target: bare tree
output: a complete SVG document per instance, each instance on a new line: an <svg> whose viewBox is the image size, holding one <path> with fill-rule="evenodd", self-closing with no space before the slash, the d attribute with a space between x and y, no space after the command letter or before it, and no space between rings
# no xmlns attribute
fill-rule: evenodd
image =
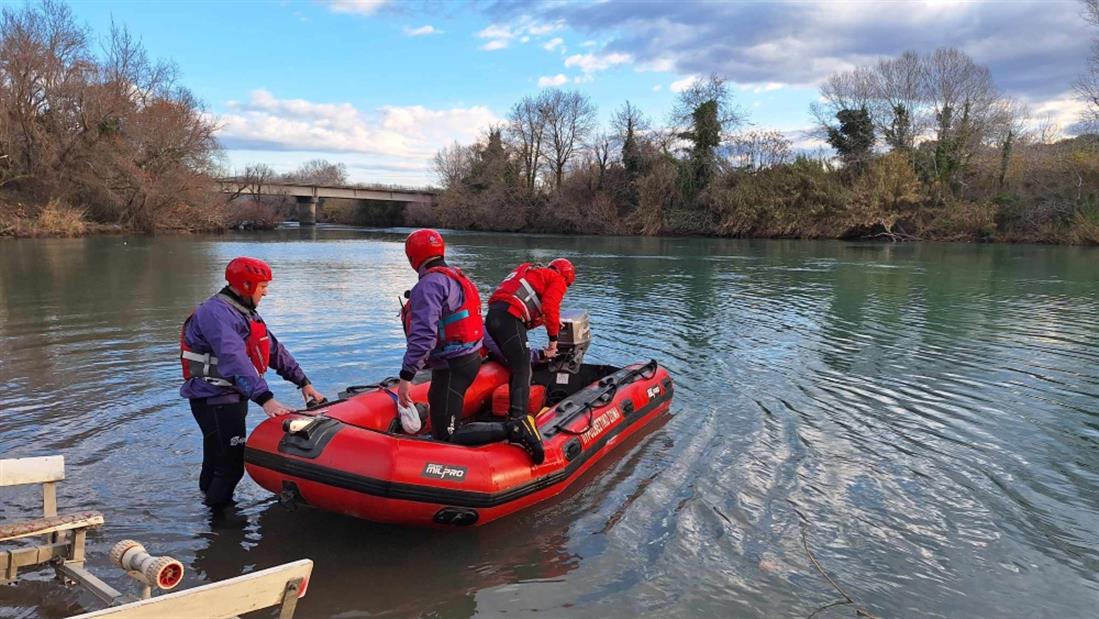
<svg viewBox="0 0 1099 619"><path fill-rule="evenodd" d="M262 163L257 163L246 166L242 174L238 177L243 188L248 188L254 199L259 200L263 192L263 187L277 179L278 175L273 168L266 164Z"/></svg>
<svg viewBox="0 0 1099 619"><path fill-rule="evenodd" d="M590 142L589 149L592 161L597 171L598 177L597 184L597 188L602 188L605 175L610 164L613 160L614 141L612 135L604 131L600 131L593 135Z"/></svg>
<svg viewBox="0 0 1099 619"><path fill-rule="evenodd" d="M333 163L323 159L314 159L301 164L297 169L285 175L285 179L297 182L319 185L337 186L346 185L348 182L346 165L342 163Z"/></svg>
<svg viewBox="0 0 1099 619"><path fill-rule="evenodd" d="M672 112L672 123L679 132L687 130L693 124L695 111L702 105L709 101L714 101L716 105L716 119L723 133L727 137L744 123L744 116L737 107L724 78L714 72L703 79L697 80L679 94Z"/></svg>
<svg viewBox="0 0 1099 619"><path fill-rule="evenodd" d="M471 147L461 145L455 141L450 145L439 150L434 157L433 164L437 177L443 187L449 189L458 187L462 180L470 174L475 154Z"/></svg>
<svg viewBox="0 0 1099 619"><path fill-rule="evenodd" d="M537 181L542 159L545 136L545 116L541 108L541 99L527 96L514 105L508 118L506 131L510 141L514 144L519 156L523 181L528 191L533 192Z"/></svg>
<svg viewBox="0 0 1099 619"><path fill-rule="evenodd" d="M1095 130L1099 132L1099 0L1083 0L1085 8L1084 13L1085 18L1094 28L1092 47L1085 72L1078 78L1074 84L1076 91L1085 102L1087 106L1084 121L1092 124Z"/></svg>
<svg viewBox="0 0 1099 619"><path fill-rule="evenodd" d="M816 123L816 136L826 137L829 129L840 112L847 110L872 109L875 96L874 76L868 67L859 67L854 70L831 75L820 87L820 101L810 104L810 112Z"/></svg>
<svg viewBox="0 0 1099 619"><path fill-rule="evenodd" d="M68 6L52 0L46 0L37 7L28 6L21 10L5 7L0 15L0 82L5 92L8 135L4 136L3 153L18 158L19 175L42 183L56 166L55 158L60 150L53 137L68 133L67 129L75 124L79 115L79 96L94 67L87 45L88 31L77 24Z"/></svg>
<svg viewBox="0 0 1099 619"><path fill-rule="evenodd" d="M925 108L927 97L923 64L918 54L912 51L906 51L897 58L881 60L868 76L872 97L868 104L877 133L883 136L887 144L894 150L908 151L914 147L915 141L925 130L928 118Z"/></svg>
<svg viewBox="0 0 1099 619"><path fill-rule="evenodd" d="M994 85L988 68L977 64L965 53L953 48L940 48L926 58L925 75L928 98L935 121L935 142L934 155L926 162L936 176L954 186L980 146L989 139L1002 111L999 94Z"/></svg>
<svg viewBox="0 0 1099 619"><path fill-rule="evenodd" d="M200 208L211 201L207 174L212 170L218 150L213 124L194 95L176 83L176 72L172 64L151 61L141 43L124 28L112 26L99 60L89 50L90 33L76 22L70 9L59 1L49 0L19 8L4 7L0 15L0 118L0 149L4 156L0 177L41 200L77 204L101 221L117 221L147 231L162 226L189 226L218 217L213 209Z"/></svg>
<svg viewBox="0 0 1099 619"><path fill-rule="evenodd" d="M621 143L625 143L629 136L638 136L647 132L651 129L651 122L637 106L626 101L614 114L611 120L611 125L617 138Z"/></svg>
<svg viewBox="0 0 1099 619"><path fill-rule="evenodd" d="M547 150L544 156L548 163L555 182L555 187L560 189L564 176L565 169L578 153L595 124L596 109L587 96L575 91L568 92L557 89L548 89L543 91L539 99L539 107L544 123Z"/></svg>
<svg viewBox="0 0 1099 619"><path fill-rule="evenodd" d="M738 134L731 139L731 155L734 165L750 170L757 170L787 163L790 159L791 151L791 143L781 132L772 130L768 131L754 130Z"/></svg>
<svg viewBox="0 0 1099 619"><path fill-rule="evenodd" d="M913 153L917 142L931 140L933 148L920 150L925 156L920 165L936 177L954 182L980 147L987 146L1003 149L1006 143L1019 137L1018 119L1023 111L1018 105L1003 99L993 84L988 68L976 63L965 53L953 48L941 48L924 57L911 52L829 77L821 88L821 102L810 107L818 128L818 135L825 133L840 114L866 109L875 133L890 149Z"/></svg>

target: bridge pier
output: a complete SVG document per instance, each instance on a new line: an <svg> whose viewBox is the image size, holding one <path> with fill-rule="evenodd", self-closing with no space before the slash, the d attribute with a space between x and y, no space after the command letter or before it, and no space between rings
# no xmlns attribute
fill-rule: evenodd
<svg viewBox="0 0 1099 619"><path fill-rule="evenodd" d="M308 196L297 196L298 217L300 225L305 226L312 226L316 224L316 213L318 201L318 197Z"/></svg>

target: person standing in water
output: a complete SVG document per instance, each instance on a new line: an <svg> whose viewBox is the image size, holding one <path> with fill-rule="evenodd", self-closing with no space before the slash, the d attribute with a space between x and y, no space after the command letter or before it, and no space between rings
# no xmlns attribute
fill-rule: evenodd
<svg viewBox="0 0 1099 619"><path fill-rule="evenodd" d="M203 459L198 483L207 504L217 508L231 503L235 488L244 475L245 418L250 400L261 406L269 418L289 413L290 409L275 399L264 377L268 368L274 369L282 378L298 386L306 403L321 402L325 399L313 386L293 357L267 327L256 308L266 294L272 278L272 270L264 261L255 258L237 257L227 264L225 275L228 285L198 306L183 324L180 337L180 357L184 382L180 389L181 396L189 400L192 413L203 434Z"/></svg>

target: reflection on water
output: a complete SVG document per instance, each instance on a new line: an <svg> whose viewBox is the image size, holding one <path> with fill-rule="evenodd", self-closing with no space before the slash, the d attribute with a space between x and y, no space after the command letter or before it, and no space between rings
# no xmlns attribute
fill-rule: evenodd
<svg viewBox="0 0 1099 619"><path fill-rule="evenodd" d="M470 274L486 294L517 262L568 256L579 271L566 305L590 310L596 338L590 356L616 365L652 357L664 362L678 381L673 413L555 502L477 530L427 531L385 527L311 510L288 511L248 480L238 489L238 509L212 524L195 487L201 449L195 425L178 393L178 325L194 305L219 288L224 264L236 254L255 255L270 260L277 276L261 310L324 392L396 373L404 344L396 317L399 295L414 282L400 243L407 231L320 227L212 237L4 241L0 253L0 456L65 453L70 477L60 486L60 504L102 510L109 524L91 541L92 567L118 588L131 586L107 566L106 551L118 538L136 538L189 564L188 586L308 556L317 566L302 616L805 616L840 596L816 571L801 542L858 603L878 616L1077 616L1093 613L1099 596L1099 289L1094 272L1097 250L1027 246L879 245L820 242L557 237L450 233L451 262ZM36 582L0 591L0 615L58 616L97 604L85 595ZM3 491L0 518L13 518L40 500L33 492ZM286 383L275 385L278 398L292 402L297 392ZM852 608L838 605L817 616L851 616Z"/></svg>

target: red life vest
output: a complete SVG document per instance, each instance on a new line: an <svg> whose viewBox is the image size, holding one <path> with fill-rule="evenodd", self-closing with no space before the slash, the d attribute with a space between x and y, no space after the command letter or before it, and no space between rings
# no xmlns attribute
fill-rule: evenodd
<svg viewBox="0 0 1099 619"><path fill-rule="evenodd" d="M245 341L245 346L248 357L260 375L264 374L268 368L270 355L270 341L266 325L255 311L246 307L228 295L220 293L214 297L219 297L247 318L249 322L249 334ZM185 335L187 325L193 317L193 312L182 325L180 335L180 356L183 378L187 380L194 377L200 377L212 384L224 386L231 386L230 382L220 375L217 368L218 360L212 353L198 353L187 343Z"/></svg>
<svg viewBox="0 0 1099 619"><path fill-rule="evenodd" d="M462 305L454 312L440 318L437 329L438 334L435 352L450 352L465 349L471 351L478 346L483 338L484 328L479 293L471 281L457 268L441 266L426 269L424 276L430 273L441 273L460 284L462 291ZM406 337L411 331L412 302L408 301L401 307L401 319Z"/></svg>
<svg viewBox="0 0 1099 619"><path fill-rule="evenodd" d="M523 263L505 277L490 299L490 303L498 301L506 302L511 308L519 311L519 318L523 319L528 328L538 325L542 315L542 302L538 293L526 278L526 274L533 269L543 268L540 264L530 263Z"/></svg>

